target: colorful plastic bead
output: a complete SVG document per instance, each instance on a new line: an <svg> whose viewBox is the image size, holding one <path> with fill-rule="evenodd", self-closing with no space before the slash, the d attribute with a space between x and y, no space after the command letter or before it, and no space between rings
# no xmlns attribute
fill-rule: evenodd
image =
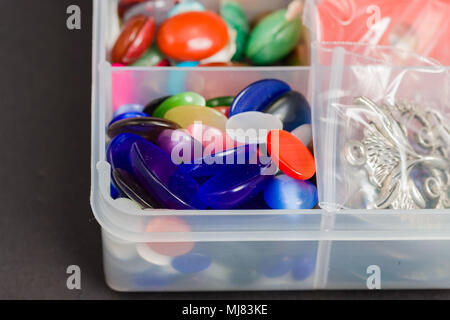
<svg viewBox="0 0 450 320"><path fill-rule="evenodd" d="M171 97L172 96L165 96L158 98L154 99L147 104L143 109L143 112L150 116L153 114L156 109L162 102Z"/></svg>
<svg viewBox="0 0 450 320"><path fill-rule="evenodd" d="M160 49L163 53L173 59L181 61L199 61L209 57L218 52L226 46L228 41L228 32L226 23L215 13L208 10L203 12L188 12L179 14L168 19L160 26L157 35L157 42Z"/></svg>
<svg viewBox="0 0 450 320"><path fill-rule="evenodd" d="M256 144L266 143L267 135L271 130L281 130L283 127L283 123L274 115L253 111L236 114L227 120L226 127L227 135L236 141L242 143L258 143Z"/></svg>
<svg viewBox="0 0 450 320"><path fill-rule="evenodd" d="M173 96L163 101L153 113L153 117L163 118L168 111L174 108L181 106L191 106L189 105L198 106L205 106L206 101L203 97L198 94L194 92L185 92Z"/></svg>
<svg viewBox="0 0 450 320"><path fill-rule="evenodd" d="M118 6L118 16L122 18L125 12L133 6L146 1L148 0L120 0Z"/></svg>
<svg viewBox="0 0 450 320"><path fill-rule="evenodd" d="M179 218L175 217L153 217L150 221L145 230L145 231L150 233L167 232L173 232L186 233L191 232L191 229L187 223L183 220ZM155 252L165 256L174 257L186 254L190 252L194 247L194 242L173 242L169 243L161 242L152 242L150 243L146 243L147 246Z"/></svg>
<svg viewBox="0 0 450 320"><path fill-rule="evenodd" d="M201 143L195 139L189 134L183 130L165 130L161 132L157 139L157 145L163 150L170 154L172 159L176 164L180 164L184 162L193 162L197 158L201 158L203 154L203 147Z"/></svg>
<svg viewBox="0 0 450 320"><path fill-rule="evenodd" d="M186 130L195 140L200 141L205 148L203 151L203 155L209 155L217 153L227 149L231 149L235 147L236 143L230 138L226 134L226 133L216 128L201 124L202 123L195 123L188 126Z"/></svg>
<svg viewBox="0 0 450 320"><path fill-rule="evenodd" d="M207 255L200 253L196 253L192 252L187 254L175 257L172 261L171 266L176 270L182 273L195 273L203 271L207 269L211 264L211 258Z"/></svg>
<svg viewBox="0 0 450 320"><path fill-rule="evenodd" d="M213 107L213 109L223 114L227 117L229 117L229 115L230 107L228 106L220 106L218 107Z"/></svg>
<svg viewBox="0 0 450 320"><path fill-rule="evenodd" d="M230 62L233 56L235 55L236 51L236 31L230 27L228 26L227 25L228 36L228 40L226 45L220 50L211 56L208 57L200 61L200 65L204 66L212 63L217 63Z"/></svg>
<svg viewBox="0 0 450 320"><path fill-rule="evenodd" d="M135 112L142 112L143 110L143 106L139 104L125 104L116 109L113 115L113 118L119 115L124 113Z"/></svg>
<svg viewBox="0 0 450 320"><path fill-rule="evenodd" d="M192 178L177 174L178 166L174 164L169 154L150 142L144 141L138 141L131 147L130 155L133 171L141 185L146 189L148 193L154 196L156 200L166 208L171 209L204 209L205 205L198 197L197 193L198 187L197 183Z"/></svg>
<svg viewBox="0 0 450 320"><path fill-rule="evenodd" d="M206 106L211 107L227 106L231 106L232 103L235 97L233 96L225 96L223 97L218 97L210 99L206 101Z"/></svg>
<svg viewBox="0 0 450 320"><path fill-rule="evenodd" d="M294 179L286 175L278 175L269 184L264 191L264 198L266 203L273 209L313 209L317 203L317 189L311 182Z"/></svg>
<svg viewBox="0 0 450 320"><path fill-rule="evenodd" d="M147 114L146 114L142 112L126 112L128 113L123 113L116 116L112 119L108 125L109 126L114 123L121 120L126 119L134 118L139 117L147 117Z"/></svg>
<svg viewBox="0 0 450 320"><path fill-rule="evenodd" d="M176 4L178 0L151 0L149 1L140 1L144 3L137 4L132 7L125 12L123 20L126 22L135 16L140 15L144 15L150 17L154 19L157 26L158 26L165 21L168 13Z"/></svg>
<svg viewBox="0 0 450 320"><path fill-rule="evenodd" d="M137 183L133 175L126 171L119 168L113 169L113 174L114 180L121 192L131 199L140 204L142 208L161 208L161 205L150 195L146 191L139 183Z"/></svg>
<svg viewBox="0 0 450 320"><path fill-rule="evenodd" d="M148 117L137 117L139 118L124 119L116 122L109 126L107 131L108 137L113 138L122 133L132 133L138 135L151 141L156 141L156 139L161 132L166 129L170 129L175 130L180 128L177 124L168 120L164 119Z"/></svg>
<svg viewBox="0 0 450 320"><path fill-rule="evenodd" d="M247 201L264 189L268 182L271 180L272 176L266 175L261 175L262 168L257 165L252 165L230 166L225 165L226 169L220 173L215 175L204 183L200 188L198 192L199 196L206 205L214 209L229 209L234 208Z"/></svg>
<svg viewBox="0 0 450 320"><path fill-rule="evenodd" d="M131 18L125 25L112 50L112 62L115 63L130 64L134 62L142 56L152 44L155 32L155 22L153 18L149 18L142 15Z"/></svg>
<svg viewBox="0 0 450 320"><path fill-rule="evenodd" d="M281 130L274 130L269 132L267 139L267 149L269 154L274 162L279 168L282 171L287 175L295 179L302 180L307 180L313 177L315 173L315 161L313 156L304 144L289 132Z"/></svg>
<svg viewBox="0 0 450 320"><path fill-rule="evenodd" d="M234 61L238 61L242 59L244 55L246 46L247 39L249 34L249 23L245 13L243 9L239 3L231 0L226 1L222 2L220 10L221 15L230 27L231 26L235 31L236 33L236 51L232 59Z"/></svg>
<svg viewBox="0 0 450 320"><path fill-rule="evenodd" d="M175 16L175 15L186 12L199 11L204 11L206 10L204 6L200 3L196 1L191 0L187 0L182 2L178 4L169 11L168 16L169 17Z"/></svg>
<svg viewBox="0 0 450 320"><path fill-rule="evenodd" d="M231 117L239 113L250 111L261 111L286 92L291 91L290 85L282 81L274 79L265 79L253 83L240 92L236 97L233 102L230 109L230 117Z"/></svg>
<svg viewBox="0 0 450 320"><path fill-rule="evenodd" d="M292 51L298 42L300 37L302 24L299 16L301 12L298 10L298 6L291 6L292 10L282 9L275 12L262 19L250 34L247 44L246 55L255 65L270 65L282 59ZM298 3L296 0L294 3Z"/></svg>
<svg viewBox="0 0 450 320"><path fill-rule="evenodd" d="M147 67L156 66L160 64L165 58L161 52L159 50L156 45L153 45L137 60L133 63L132 62L131 66L138 67Z"/></svg>
<svg viewBox="0 0 450 320"><path fill-rule="evenodd" d="M308 147L312 142L312 128L311 124L304 124L291 131L291 134L301 141L304 145Z"/></svg>
<svg viewBox="0 0 450 320"><path fill-rule="evenodd" d="M176 123L183 128L187 128L187 127L195 122L199 122L205 125L211 126L223 131L225 131L225 126L228 119L221 113L211 108L203 106L181 106L174 108L165 113L164 118L172 122Z"/></svg>
<svg viewBox="0 0 450 320"><path fill-rule="evenodd" d="M304 96L300 93L295 91L290 91L285 93L272 102L268 107L263 110L264 113L271 114L275 116L280 119L283 123L283 129L290 132L301 125L311 123L311 110L308 102Z"/></svg>
<svg viewBox="0 0 450 320"><path fill-rule="evenodd" d="M298 281L302 281L306 279L312 275L315 269L316 259L314 255L312 254L302 254L304 255L299 255L293 258L293 267L291 273L294 280Z"/></svg>
<svg viewBox="0 0 450 320"><path fill-rule="evenodd" d="M113 138L109 144L106 153L106 159L111 165L113 169L123 169L129 173L133 172L131 164L129 157L129 153L133 144L137 141L145 140L143 138L137 135L128 133L122 133Z"/></svg>

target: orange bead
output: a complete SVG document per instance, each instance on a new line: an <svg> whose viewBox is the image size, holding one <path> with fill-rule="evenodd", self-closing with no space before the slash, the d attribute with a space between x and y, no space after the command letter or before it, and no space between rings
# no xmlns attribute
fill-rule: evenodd
<svg viewBox="0 0 450 320"><path fill-rule="evenodd" d="M229 115L230 106L216 106L218 107L214 107L212 108L220 112L226 116L228 119Z"/></svg>
<svg viewBox="0 0 450 320"><path fill-rule="evenodd" d="M315 173L315 161L313 156L306 146L302 142L289 132L282 130L271 130L267 137L267 149L269 154L274 162L279 168L283 172L287 175L295 179L302 180L307 180L313 177Z"/></svg>
<svg viewBox="0 0 450 320"><path fill-rule="evenodd" d="M161 51L170 58L181 61L198 61L210 57L225 47L228 41L228 31L227 26L223 19L215 13L210 11L199 12L193 11L179 14L172 17L165 21L161 26L157 34L157 43Z"/></svg>
<svg viewBox="0 0 450 320"><path fill-rule="evenodd" d="M132 63L142 56L151 45L153 41L155 32L155 22L153 18L142 15L138 15L130 19L123 28L112 50L112 63L128 64Z"/></svg>

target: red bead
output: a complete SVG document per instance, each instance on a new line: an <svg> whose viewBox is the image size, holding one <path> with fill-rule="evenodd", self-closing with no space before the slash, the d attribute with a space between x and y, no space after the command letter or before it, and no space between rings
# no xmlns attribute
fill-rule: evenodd
<svg viewBox="0 0 450 320"><path fill-rule="evenodd" d="M121 17L122 18L126 11L130 8L135 5L143 2L148 0L120 0L119 4L118 5L118 11L119 17Z"/></svg>
<svg viewBox="0 0 450 320"><path fill-rule="evenodd" d="M172 17L165 21L161 26L157 34L157 43L161 51L166 55L176 60L183 61L198 61L210 57L225 47L228 41L228 31L227 26L223 19L215 13L210 11L199 12L193 11L179 14Z"/></svg>
<svg viewBox="0 0 450 320"><path fill-rule="evenodd" d="M230 106L218 106L216 107L212 107L216 110L220 112L226 116L228 119L229 115Z"/></svg>
<svg viewBox="0 0 450 320"><path fill-rule="evenodd" d="M300 180L307 180L313 177L315 173L315 161L313 156L306 146L299 140L289 132L282 130L271 130L267 137L267 147L269 154L274 162L282 172L291 177Z"/></svg>
<svg viewBox="0 0 450 320"><path fill-rule="evenodd" d="M123 28L112 50L112 63L117 63L128 64L132 63L142 56L151 45L153 41L155 32L155 23L154 18L142 15L138 15L130 19Z"/></svg>

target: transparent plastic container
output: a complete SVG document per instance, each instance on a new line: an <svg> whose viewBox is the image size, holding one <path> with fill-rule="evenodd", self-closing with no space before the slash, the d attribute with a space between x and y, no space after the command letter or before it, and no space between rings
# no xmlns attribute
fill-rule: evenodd
<svg viewBox="0 0 450 320"><path fill-rule="evenodd" d="M333 212L321 210L238 210L214 211L141 210L127 199L113 200L110 195L110 165L105 161L106 126L112 117L114 107L126 103L147 103L150 99L185 90L197 91L207 97L236 94L239 90L254 81L266 78L276 78L286 81L295 89L310 97L309 68L302 67L192 68L158 67L154 68L128 67L112 67L107 58L109 50L118 32L115 0L94 0L94 37L92 113L92 167L91 204L94 214L102 229L104 269L106 281L111 288L120 291L181 291L366 289L378 274L382 289L435 288L450 288L450 210L395 211L387 210L378 211L356 210ZM156 244L163 247L193 245L193 252L207 257L210 261L209 267L199 272L179 273L173 266L173 259L156 254L149 247ZM153 219L172 217L183 220L190 228L190 232L145 232L147 226ZM251 16L280 6L288 1L259 0L256 7L253 1L245 0L244 4ZM115 90L116 86L127 82L130 89L125 95ZM213 7L218 1L206 1Z"/></svg>

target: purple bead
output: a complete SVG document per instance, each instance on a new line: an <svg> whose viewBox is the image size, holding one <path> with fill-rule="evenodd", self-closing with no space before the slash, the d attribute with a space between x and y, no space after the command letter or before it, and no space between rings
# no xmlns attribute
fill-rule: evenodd
<svg viewBox="0 0 450 320"><path fill-rule="evenodd" d="M118 135L122 133L130 133L138 135L150 141L156 141L157 137L163 130L168 129L180 129L180 126L173 122L168 120L158 118L146 117L139 117L137 118L125 119L118 121L114 123L108 128L107 133L110 138L113 138Z"/></svg>
<svg viewBox="0 0 450 320"><path fill-rule="evenodd" d="M179 164L183 162L191 163L197 158L201 158L203 151L203 147L201 143L195 139L189 134L182 130L172 130L168 129L161 132L157 139L157 145L171 156L172 160L175 160L175 163Z"/></svg>
<svg viewBox="0 0 450 320"><path fill-rule="evenodd" d="M293 261L292 275L293 279L298 281L302 281L309 277L314 271L315 267L315 257L313 254L309 255L307 254L303 254L305 255L300 255L294 258Z"/></svg>
<svg viewBox="0 0 450 320"><path fill-rule="evenodd" d="M229 209L234 208L248 201L264 189L267 184L273 177L268 175L261 175L263 168L257 165L244 165L240 166L234 166L226 169L206 181L199 189L199 196L206 205L214 209Z"/></svg>
<svg viewBox="0 0 450 320"><path fill-rule="evenodd" d="M123 113L116 116L112 119L108 125L108 128L112 124L118 121L125 119L127 119L139 117L147 117L147 114L146 114L142 112L126 112L128 113Z"/></svg>
<svg viewBox="0 0 450 320"><path fill-rule="evenodd" d="M178 166L173 163L169 155L159 147L147 141L138 141L131 148L130 156L133 170L138 180L147 191L153 197L166 208L171 209L203 209L206 207L198 197L198 184L190 177L184 176L178 173Z"/></svg>
<svg viewBox="0 0 450 320"><path fill-rule="evenodd" d="M120 106L114 113L113 118L121 114L132 112L142 112L143 108L143 106L139 104L127 104Z"/></svg>
<svg viewBox="0 0 450 320"><path fill-rule="evenodd" d="M208 177L219 174L221 171L236 167L248 166L250 164L257 164L257 145L247 145L243 146L240 146L233 149L226 150L212 155L209 155L190 164L184 164L180 165L180 173L196 177Z"/></svg>
<svg viewBox="0 0 450 320"><path fill-rule="evenodd" d="M240 92L235 98L230 108L229 117L231 117L239 113L250 111L261 111L268 106L279 97L285 93L291 90L290 86L286 83L282 81L274 79L265 79L253 83Z"/></svg>

